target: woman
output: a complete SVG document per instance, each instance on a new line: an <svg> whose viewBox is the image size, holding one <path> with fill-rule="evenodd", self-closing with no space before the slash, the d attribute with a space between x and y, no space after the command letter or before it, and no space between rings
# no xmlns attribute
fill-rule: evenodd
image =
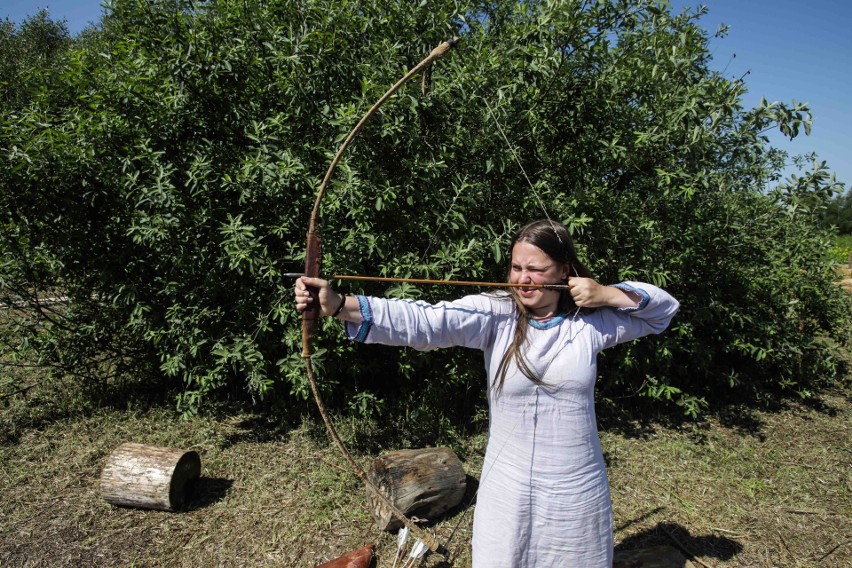
<svg viewBox="0 0 852 568"><path fill-rule="evenodd" d="M597 354L605 348L664 330L679 308L678 302L664 291L647 283L629 282L607 287L596 282L578 259L567 230L559 224L546 219L527 224L512 241L509 282L524 284L568 284L569 290L519 287L503 293L474 295L433 305L420 301L339 295L322 279L302 277L295 286L297 308L302 312L312 300L305 287L318 287L321 314L345 320L347 336L362 342L406 346L423 350L459 345L484 351L489 388L489 438L481 476L473 527L473 566L482 568L517 567L611 567L613 554L612 511L605 466L597 432L594 405Z"/></svg>

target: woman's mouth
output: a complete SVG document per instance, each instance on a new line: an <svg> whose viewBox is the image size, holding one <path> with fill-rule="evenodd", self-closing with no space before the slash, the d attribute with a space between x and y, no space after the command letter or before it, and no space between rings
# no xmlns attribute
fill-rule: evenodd
<svg viewBox="0 0 852 568"><path fill-rule="evenodd" d="M536 291L536 289L532 288L518 288L518 293L524 298L532 298Z"/></svg>

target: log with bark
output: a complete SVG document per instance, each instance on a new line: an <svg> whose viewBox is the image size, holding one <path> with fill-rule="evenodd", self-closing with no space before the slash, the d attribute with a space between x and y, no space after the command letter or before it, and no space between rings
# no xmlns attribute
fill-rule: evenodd
<svg viewBox="0 0 852 568"><path fill-rule="evenodd" d="M452 451L446 448L424 448L391 452L376 459L367 473L369 479L398 509L410 517L416 517L420 520L432 520L460 503L466 491L466 476L460 460ZM368 494L373 515L380 529L393 532L403 526L392 514L382 501L368 490Z"/></svg>
<svg viewBox="0 0 852 568"><path fill-rule="evenodd" d="M111 453L101 476L101 495L108 502L114 505L170 511L176 511L183 506L195 480L199 478L201 469L200 458L197 452L178 449L165 448L134 443L124 443Z"/></svg>

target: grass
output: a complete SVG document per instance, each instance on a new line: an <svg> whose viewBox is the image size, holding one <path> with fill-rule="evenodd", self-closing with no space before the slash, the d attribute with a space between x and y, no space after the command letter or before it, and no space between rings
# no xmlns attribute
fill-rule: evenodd
<svg viewBox="0 0 852 568"><path fill-rule="evenodd" d="M630 524L616 534L626 546L667 540L677 542L711 566L848 566L852 558L852 534L848 521L852 512L849 472L852 456L849 393L824 394L818 407L791 404L773 412L759 412L744 408L733 408L700 426L680 430L655 428L649 436L630 438L607 432L602 435L610 460L610 474L617 520Z"/></svg>
<svg viewBox="0 0 852 568"><path fill-rule="evenodd" d="M73 382L46 381L27 368L6 365L0 383L0 566L294 566L313 566L368 543L377 542L378 567L391 567L397 537L377 531L367 510L365 491L331 443L311 407L260 412L227 406L205 415L182 420L172 409L169 396L141 390L137 395L93 405L91 393ZM613 415L605 408L599 418L614 507L616 547L618 551L664 544L680 549L697 567L843 567L852 565L852 384L848 381L811 401L783 401L774 408L759 410L744 405L718 409L702 423L673 423L669 420ZM99 476L112 450L129 441L198 451L203 474L184 510L176 513L113 507L99 496ZM338 426L361 464L366 466L377 452L407 446L408 435L389 436L385 425L342 419ZM458 510L429 528L453 553L457 568L470 566L471 510ZM471 477L478 478L486 436L448 428L448 439ZM387 417L385 423L404 424L406 419ZM440 566L434 556L422 565Z"/></svg>
<svg viewBox="0 0 852 568"><path fill-rule="evenodd" d="M1 566L312 566L370 542L378 542L378 567L391 566L396 536L378 533L365 507L365 492L315 422L234 410L182 421L167 408L105 408L42 414L31 404L45 393L31 392L6 399L0 414L0 556ZM847 566L852 562L852 503L849 473L852 460L852 407L849 388L823 394L815 404L790 403L767 412L741 407L725 408L704 423L677 427L647 421L605 426L601 435L609 470L615 512L617 549L622 550L664 543L681 549L701 564L714 567ZM113 507L99 497L99 476L111 451L125 441L197 450L202 458L202 477L185 511L174 513ZM458 556L454 566L469 566L470 512L441 521L430 529L445 542L462 519L448 547ZM484 435L456 439L469 474L478 477ZM349 437L365 436L349 423L341 424ZM371 456L361 454L357 458L366 465Z"/></svg>

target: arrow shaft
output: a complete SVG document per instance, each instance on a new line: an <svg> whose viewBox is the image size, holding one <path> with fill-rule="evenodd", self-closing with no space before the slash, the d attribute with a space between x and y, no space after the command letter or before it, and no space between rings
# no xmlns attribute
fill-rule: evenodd
<svg viewBox="0 0 852 568"><path fill-rule="evenodd" d="M405 283L431 285L445 285L466 286L489 287L518 288L542 289L557 290L570 290L570 286L566 284L542 284L499 282L469 281L414 278L382 277L378 277L351 275L331 275L326 279L333 280L360 281L394 283ZM304 275L301 273L285 273L283 277L299 277Z"/></svg>

